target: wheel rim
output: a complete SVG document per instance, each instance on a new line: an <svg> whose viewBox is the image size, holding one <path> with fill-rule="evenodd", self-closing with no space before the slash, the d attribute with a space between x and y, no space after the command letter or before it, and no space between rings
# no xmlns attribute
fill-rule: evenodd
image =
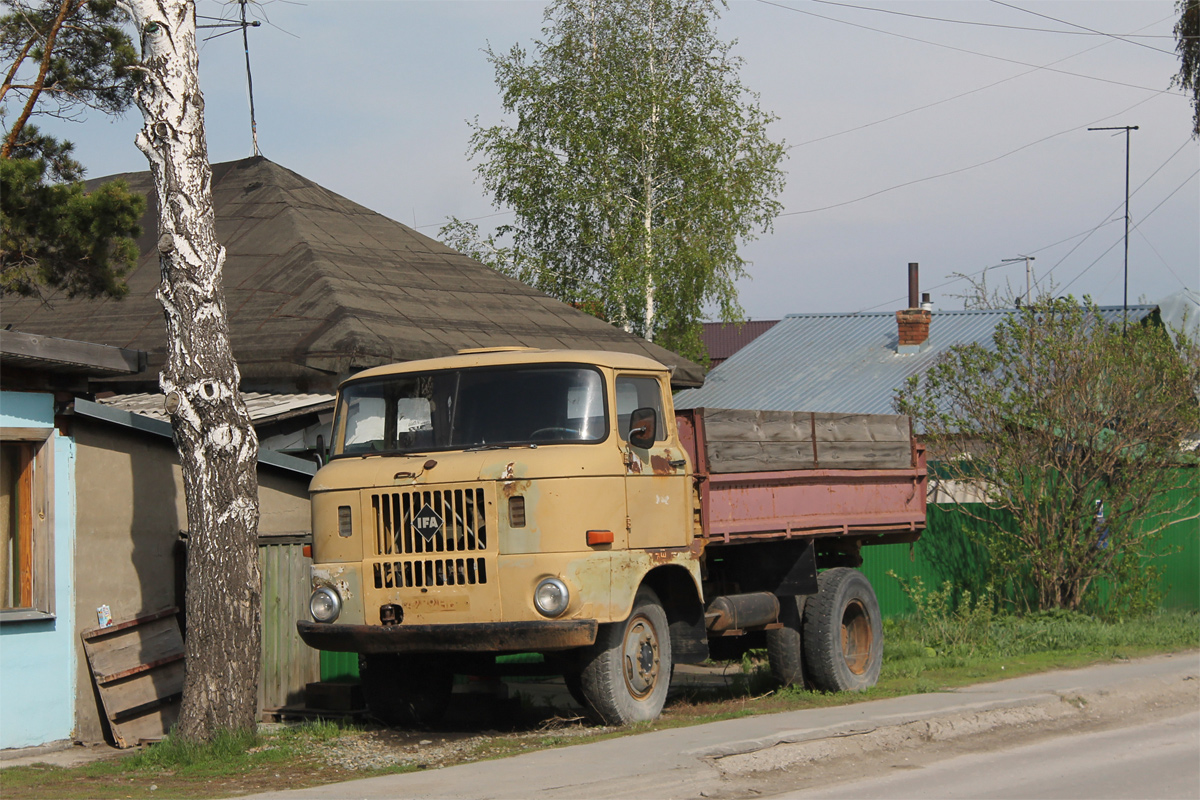
<svg viewBox="0 0 1200 800"><path fill-rule="evenodd" d="M641 699L651 694L658 680L660 659L658 636L652 624L643 615L632 619L626 629L623 647L623 670L628 691L633 697Z"/></svg>
<svg viewBox="0 0 1200 800"><path fill-rule="evenodd" d="M868 667L874 638L869 616L861 601L855 600L847 605L842 615L841 628L841 642L842 652L847 668L856 675L864 674Z"/></svg>

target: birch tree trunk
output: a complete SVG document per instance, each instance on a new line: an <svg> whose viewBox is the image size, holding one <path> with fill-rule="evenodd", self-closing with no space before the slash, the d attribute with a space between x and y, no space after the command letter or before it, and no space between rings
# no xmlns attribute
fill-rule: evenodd
<svg viewBox="0 0 1200 800"><path fill-rule="evenodd" d="M258 520L257 439L238 389L240 377L229 343L222 274L225 252L216 239L195 38L195 7L189 0L125 0L141 37L144 77L136 97L146 122L136 141L148 159L159 197L159 248L162 280L157 295L164 309L169 357L159 380L171 418L184 479L189 535L187 540L185 678L177 735L190 741L210 741L218 731L252 729L256 723L260 652L261 582L256 541Z"/></svg>

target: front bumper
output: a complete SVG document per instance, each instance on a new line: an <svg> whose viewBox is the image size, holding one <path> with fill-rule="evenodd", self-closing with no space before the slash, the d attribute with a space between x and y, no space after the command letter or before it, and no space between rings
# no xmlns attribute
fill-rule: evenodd
<svg viewBox="0 0 1200 800"><path fill-rule="evenodd" d="M596 640L598 625L597 620L561 620L425 625L409 625L401 624L388 626L317 623L303 620L297 622L297 629L304 642L313 648L330 651L369 653L439 653L552 651L592 645Z"/></svg>

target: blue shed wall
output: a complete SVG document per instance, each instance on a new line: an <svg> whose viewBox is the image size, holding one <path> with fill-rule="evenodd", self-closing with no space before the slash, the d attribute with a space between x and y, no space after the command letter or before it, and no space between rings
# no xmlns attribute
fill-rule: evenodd
<svg viewBox="0 0 1200 800"><path fill-rule="evenodd" d="M74 484L75 448L74 441L55 432L52 436L53 456L53 522L55 618L35 621L12 621L0 623L0 748L19 748L72 738L74 724L75 669L73 576L75 501ZM0 427L51 428L54 423L53 398L48 393L0 392Z"/></svg>

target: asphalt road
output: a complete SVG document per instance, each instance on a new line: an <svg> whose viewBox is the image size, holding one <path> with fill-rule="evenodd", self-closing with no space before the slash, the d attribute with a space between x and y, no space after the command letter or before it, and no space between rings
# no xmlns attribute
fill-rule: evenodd
<svg viewBox="0 0 1200 800"><path fill-rule="evenodd" d="M841 784L832 788L811 788L774 795L781 800L853 798L852 800L958 798L965 799L1040 798L1044 800L1098 800L1130 798L1200 799L1200 713L1193 712L1140 725L1096 732L1079 732L1039 742L986 753L972 753L921 765L908 763L911 757L898 759L891 773L877 778Z"/></svg>
<svg viewBox="0 0 1200 800"><path fill-rule="evenodd" d="M724 721L654 732L453 767L254 795L255 800L323 800L330 798L455 798L459 800L568 800L610 798L716 800L756 797L843 797L1200 798L1197 774L1200 761L1200 652L1192 652L1034 675L948 691Z"/></svg>

